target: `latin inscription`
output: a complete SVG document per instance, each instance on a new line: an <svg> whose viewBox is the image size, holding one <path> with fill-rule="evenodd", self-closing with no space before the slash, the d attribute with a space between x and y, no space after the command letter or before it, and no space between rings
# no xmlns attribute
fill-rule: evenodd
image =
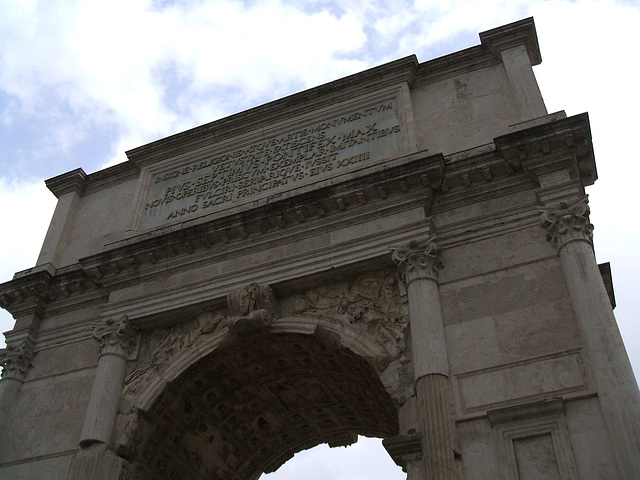
<svg viewBox="0 0 640 480"><path fill-rule="evenodd" d="M253 201L374 163L397 154L402 151L401 130L396 99L391 99L316 123L261 141L154 175L144 204L141 228L155 227L179 219L185 219L224 209L233 204Z"/></svg>

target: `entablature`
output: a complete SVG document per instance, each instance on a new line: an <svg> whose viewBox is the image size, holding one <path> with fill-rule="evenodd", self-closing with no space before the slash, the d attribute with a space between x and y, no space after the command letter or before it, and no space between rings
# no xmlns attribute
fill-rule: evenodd
<svg viewBox="0 0 640 480"><path fill-rule="evenodd" d="M288 192L275 200L228 216L198 218L154 230L107 245L104 252L80 259L77 264L57 270L51 266L40 266L18 274L13 280L0 285L0 301L3 307L16 315L32 301L51 303L94 292L105 299L112 291L134 285L157 276L187 271L249 251L264 250L330 232L339 232L358 222L365 222L375 218L392 218L400 212L420 208L422 220L430 215L438 220L443 213L501 196L531 191L531 199L516 205L494 207L466 218L462 226L449 214L439 227L442 247L537 225L538 215L534 190L540 186L540 176L565 168L585 185L592 183L596 176L588 117L583 114L568 118L549 117L550 121L496 138L494 143L444 157L421 152L407 155L366 168L345 178L341 177L325 182L322 187L300 193ZM363 245L370 241L373 249L369 253L344 243L345 254L331 253L344 265L382 254L385 245L392 243L393 238L379 238L382 232L373 232L358 240ZM393 236L404 228L398 225L383 233ZM72 185L78 183L70 180L61 183ZM308 267L309 260L298 259Z"/></svg>

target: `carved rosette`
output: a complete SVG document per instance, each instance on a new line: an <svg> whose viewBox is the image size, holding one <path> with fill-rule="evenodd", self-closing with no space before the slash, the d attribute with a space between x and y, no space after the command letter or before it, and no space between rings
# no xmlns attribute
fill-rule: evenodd
<svg viewBox="0 0 640 480"><path fill-rule="evenodd" d="M414 281L420 279L424 279L436 281L438 273L440 269L439 256L440 251L435 241L435 234L425 240L419 241L412 241L406 246L393 249L392 258L397 265L398 269L397 271L400 294L404 296L407 292L408 285Z"/></svg>
<svg viewBox="0 0 640 480"><path fill-rule="evenodd" d="M3 368L2 375L2 379L14 379L23 382L26 376L27 371L32 365L33 353L23 344L19 346L13 345L8 345L7 348L0 349L0 364Z"/></svg>
<svg viewBox="0 0 640 480"><path fill-rule="evenodd" d="M93 327L93 336L100 345L100 354L103 355L111 354L121 356L126 358L134 351L136 344L137 327L131 324L126 314L118 320L108 319L100 323Z"/></svg>
<svg viewBox="0 0 640 480"><path fill-rule="evenodd" d="M593 226L589 220L590 209L589 209L587 195L571 203L567 202L563 202L553 205L546 209L541 211L541 220L542 226L548 230L547 239L557 244L559 249L572 241L585 241L591 244L593 235Z"/></svg>

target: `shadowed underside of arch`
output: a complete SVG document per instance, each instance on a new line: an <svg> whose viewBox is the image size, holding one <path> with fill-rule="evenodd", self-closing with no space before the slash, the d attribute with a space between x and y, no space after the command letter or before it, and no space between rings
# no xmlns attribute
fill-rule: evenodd
<svg viewBox="0 0 640 480"><path fill-rule="evenodd" d="M138 447L132 462L151 478L214 479L256 479L264 472L273 472L297 452L325 442L334 447L352 444L358 436L387 437L399 433L396 409L372 367L362 358L347 349L315 335L264 333L237 338L196 362L167 387L140 421L138 429Z"/></svg>

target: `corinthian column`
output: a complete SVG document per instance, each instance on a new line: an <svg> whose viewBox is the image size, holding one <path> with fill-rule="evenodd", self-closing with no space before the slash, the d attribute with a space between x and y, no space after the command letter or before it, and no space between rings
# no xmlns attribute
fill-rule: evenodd
<svg viewBox="0 0 640 480"><path fill-rule="evenodd" d="M136 332L125 315L119 321L107 320L103 323L94 327L93 335L100 345L100 356L79 445L83 447L99 442L106 444L110 442L116 416L118 403L125 374L126 361L136 345Z"/></svg>
<svg viewBox="0 0 640 480"><path fill-rule="evenodd" d="M542 212L542 224L548 231L548 239L556 243L560 260L585 349L589 358L600 404L605 420L621 477L629 480L640 478L640 393L620 335L610 302L593 252L592 237L593 226L589 221L589 208L586 196L572 203L564 202L549 207Z"/></svg>
<svg viewBox="0 0 640 480"><path fill-rule="evenodd" d="M4 349L0 349L0 364L3 368L0 384L0 431L4 428L15 405L21 388L32 360L33 356L28 348L23 344L19 347L10 344Z"/></svg>
<svg viewBox="0 0 640 480"><path fill-rule="evenodd" d="M401 294L408 294L410 327L412 342L412 352L415 377L416 394L421 416L423 461L426 479L453 480L457 478L457 468L455 458L457 447L453 406L453 397L450 380L443 321L437 279L439 267L438 258L439 250L434 240L434 236L420 242L412 242L407 246L394 250L392 257L397 264Z"/></svg>

